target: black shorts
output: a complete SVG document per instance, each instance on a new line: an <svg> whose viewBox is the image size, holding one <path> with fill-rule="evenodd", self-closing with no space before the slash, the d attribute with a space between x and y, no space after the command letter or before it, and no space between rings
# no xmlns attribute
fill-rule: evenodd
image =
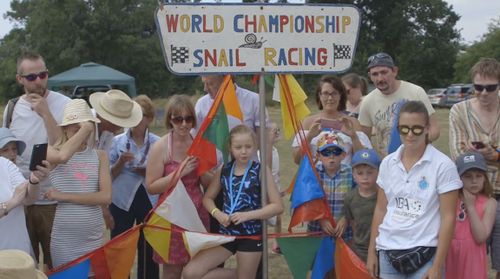
<svg viewBox="0 0 500 279"><path fill-rule="evenodd" d="M243 238L241 239L236 239L233 241L222 245L225 249L229 250L232 254L234 254L238 251L243 252L261 252L263 251L262 246L262 240L259 240Z"/></svg>

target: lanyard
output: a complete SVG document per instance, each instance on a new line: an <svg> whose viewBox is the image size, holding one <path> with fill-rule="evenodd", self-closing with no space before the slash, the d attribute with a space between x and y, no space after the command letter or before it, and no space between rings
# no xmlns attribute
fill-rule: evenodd
<svg viewBox="0 0 500 279"><path fill-rule="evenodd" d="M244 188L244 183L246 180L247 175L252 165L252 160L249 160L249 161L245 170L244 174L240 183L240 186L236 195L237 196L233 198L233 177L234 169L236 162L233 163L230 174L228 186L229 186L230 209L229 214L230 215L233 213L236 208L237 204L243 188Z"/></svg>
<svg viewBox="0 0 500 279"><path fill-rule="evenodd" d="M144 150L141 155L141 159L139 161L138 166L140 166L144 164L148 154L150 146L149 130L146 130L145 137L146 143L145 141L145 146ZM127 137L127 141L126 146L127 152L130 152L131 146L130 137L131 139L131 131L129 137ZM139 147L136 147L140 154L141 153Z"/></svg>

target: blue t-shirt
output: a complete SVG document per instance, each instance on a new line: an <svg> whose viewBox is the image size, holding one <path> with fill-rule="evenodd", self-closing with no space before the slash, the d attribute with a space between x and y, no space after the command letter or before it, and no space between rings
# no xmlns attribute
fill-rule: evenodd
<svg viewBox="0 0 500 279"><path fill-rule="evenodd" d="M261 187L259 178L260 168L260 163L253 161L251 165L244 183L244 187L242 189L241 187L242 181L244 175L233 175L232 180L232 190L229 183L231 171L234 161L231 161L224 165L222 169L220 180L223 191L223 212L227 214L231 214L231 206L235 207L232 213L238 212L251 211L261 208ZM231 235L251 235L260 234L262 230L262 220L250 220L238 225L232 224L227 227L220 226L220 233ZM234 204L230 203L233 199ZM238 198L238 192L241 190Z"/></svg>

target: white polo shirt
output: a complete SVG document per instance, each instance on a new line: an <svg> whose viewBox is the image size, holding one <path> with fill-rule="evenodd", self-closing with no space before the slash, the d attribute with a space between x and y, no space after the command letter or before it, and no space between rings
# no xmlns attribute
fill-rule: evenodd
<svg viewBox="0 0 500 279"><path fill-rule="evenodd" d="M380 166L377 183L384 191L388 202L386 214L378 230L379 234L376 240L376 250L408 249L418 246L437 247L440 224L440 212L439 195L463 187L455 165L451 159L429 144L420 160L407 173L401 160L401 156L404 145L400 146L397 151L384 158Z"/></svg>

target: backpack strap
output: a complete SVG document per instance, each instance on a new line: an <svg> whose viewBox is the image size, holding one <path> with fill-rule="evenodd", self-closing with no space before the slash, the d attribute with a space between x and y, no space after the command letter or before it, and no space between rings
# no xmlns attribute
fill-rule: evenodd
<svg viewBox="0 0 500 279"><path fill-rule="evenodd" d="M12 121L12 117L15 105L19 99L20 98L19 96L14 98L13 98L8 101L6 109L7 111L5 122L5 127L8 128L9 128Z"/></svg>

